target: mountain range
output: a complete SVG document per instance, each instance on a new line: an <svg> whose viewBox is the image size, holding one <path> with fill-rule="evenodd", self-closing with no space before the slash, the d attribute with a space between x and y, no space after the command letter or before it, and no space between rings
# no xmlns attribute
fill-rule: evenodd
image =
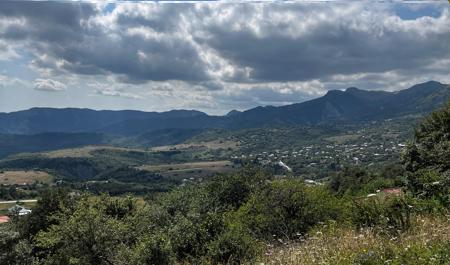
<svg viewBox="0 0 450 265"><path fill-rule="evenodd" d="M241 112L234 110L223 116L212 116L202 112L193 110L174 110L166 112L149 112L125 110L121 111L81 109L73 108L58 109L52 108L34 108L27 110L8 113L0 113L0 158L16 153L27 152L35 152L90 145L107 144L144 147L175 144L181 143L207 129L234 129L307 125L311 126L326 124L354 123L387 119L408 116L419 116L437 109L450 99L450 85L431 81L415 85L407 89L395 92L379 91L367 91L352 87L342 90L331 90L324 96L305 102L276 107L272 106L258 107Z"/></svg>
<svg viewBox="0 0 450 265"><path fill-rule="evenodd" d="M258 107L241 112L233 111L224 116L212 116L202 112L193 110L174 110L166 112L149 112L125 110L117 111L68 108L63 109L43 108L34 108L22 111L7 113L0 113L0 133L25 135L51 132L68 133L99 133L123 136L139 135L160 130L173 129L201 129L212 128L235 129L265 126L296 125L310 125L334 122L354 122L393 118L406 115L426 113L436 109L450 99L450 85L444 84L434 81L418 84L404 90L394 92L362 90L354 87L348 88L344 91L338 90L331 90L324 96L305 102L277 107L272 106Z"/></svg>

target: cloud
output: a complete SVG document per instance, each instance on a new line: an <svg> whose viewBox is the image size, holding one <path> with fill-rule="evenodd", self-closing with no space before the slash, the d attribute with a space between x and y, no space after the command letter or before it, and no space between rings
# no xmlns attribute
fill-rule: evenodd
<svg viewBox="0 0 450 265"><path fill-rule="evenodd" d="M97 89L95 90L95 94L106 96L119 97L131 99L144 99L144 97L140 95L135 94L122 91L123 90L119 90L108 88L110 89Z"/></svg>
<svg viewBox="0 0 450 265"><path fill-rule="evenodd" d="M54 44L69 43L83 38L85 28L84 25L87 20L98 12L96 6L84 3L57 2L55 1L50 2L32 1L3 1L0 11L0 17L9 22L0 35L4 38L14 40L22 40L27 39L35 41L40 41L48 44L52 43Z"/></svg>
<svg viewBox="0 0 450 265"><path fill-rule="evenodd" d="M270 104L277 105L298 102L319 96L330 89L341 89L352 86L368 89L399 90L418 82L434 79L450 83L448 72L450 61L450 9L445 5L427 4L426 8L416 8L409 10L409 6L352 2L348 4L288 3L260 3L244 4L216 3L164 4L123 2L111 4L93 4L85 2L38 2L6 1L0 9L0 64L26 64L34 74L29 80L36 79L35 90L60 91L66 89L65 84L87 91L85 95L98 95L131 99L154 100L156 108L183 107L200 108L214 112L225 112L230 109L241 109ZM92 80L103 82L102 86L88 86Z"/></svg>
<svg viewBox="0 0 450 265"><path fill-rule="evenodd" d="M197 48L178 26L179 20L171 27L164 14L169 13L176 15L176 9L158 5L124 4L118 6L112 13L103 14L93 5L85 3L59 3L51 2L30 4L23 2L9 2L0 15L9 18L14 17L18 22L7 25L1 37L13 41L28 41L28 49L34 54L39 54L40 58L36 58L33 62L33 67L55 74L60 74L65 72L88 75L109 74L116 74L121 82L137 83L151 80L158 81L175 80L198 81L209 79L206 67L199 55ZM35 7L38 11L30 12ZM43 56L45 61L40 60Z"/></svg>
<svg viewBox="0 0 450 265"><path fill-rule="evenodd" d="M16 23L9 22L4 28L2 37L7 40L29 40L28 47L33 53L39 55L33 62L35 69L50 70L53 74L70 73L89 75L115 75L120 82L135 83L175 80L216 83L217 79L228 82L262 82L305 81L339 74L378 73L400 69L418 70L444 57L450 56L450 47L442 44L450 42L450 16L447 8L437 17L419 17L413 20L403 20L392 10L374 5L352 4L347 5L287 4L200 4L160 5L140 3L120 3L110 12L104 12L98 6L86 3L29 2L8 2L0 12L3 17L16 19Z"/></svg>
<svg viewBox="0 0 450 265"><path fill-rule="evenodd" d="M36 79L34 83L34 88L35 90L51 92L57 92L64 91L67 89L66 85L58 81L50 79Z"/></svg>
<svg viewBox="0 0 450 265"><path fill-rule="evenodd" d="M378 11L371 5L367 7L362 5L344 6L330 4L317 6L303 5L265 5L259 6L233 5L220 9L212 9L211 21L206 25L207 33L197 38L201 42L213 48L223 57L228 59L236 68L249 69L248 80L238 80L242 77L236 77L237 81L298 81L315 79L337 74L352 74L360 72L369 72L376 73L398 69L421 69L425 66L450 55L450 46L441 44L450 42L450 18L448 10L442 13L439 18L423 17L413 20L404 20L385 10Z"/></svg>

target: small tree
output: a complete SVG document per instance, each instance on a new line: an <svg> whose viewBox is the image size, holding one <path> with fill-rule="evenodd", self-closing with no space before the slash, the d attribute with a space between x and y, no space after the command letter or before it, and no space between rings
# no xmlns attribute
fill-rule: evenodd
<svg viewBox="0 0 450 265"><path fill-rule="evenodd" d="M294 180L273 181L270 186L265 187L251 196L247 203L240 208L237 214L243 224L258 238L270 238L274 235L280 238L289 239L295 237L299 233L305 233L312 227L320 222L326 221L330 219L336 220L342 215L341 203L325 187L307 187L302 181Z"/></svg>
<svg viewBox="0 0 450 265"><path fill-rule="evenodd" d="M441 197L447 195L450 187L450 100L445 107L438 111L434 112L430 115L415 129L415 133L413 141L408 145L407 149L402 158L408 177L408 188L412 191L414 195L428 198L437 197L442 201L449 201Z"/></svg>
<svg viewBox="0 0 450 265"><path fill-rule="evenodd" d="M441 110L434 112L429 116L416 128L413 142L409 144L403 158L404 165L409 172L415 172L421 169L425 169L436 170L440 172L450 171L450 100L447 105Z"/></svg>

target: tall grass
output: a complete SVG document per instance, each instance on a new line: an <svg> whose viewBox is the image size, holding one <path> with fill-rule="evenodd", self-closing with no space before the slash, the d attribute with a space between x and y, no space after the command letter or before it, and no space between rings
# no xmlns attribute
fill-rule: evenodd
<svg viewBox="0 0 450 265"><path fill-rule="evenodd" d="M411 228L407 231L394 235L380 234L376 228L355 229L338 225L334 223L330 223L317 228L310 232L309 236L294 243L286 243L276 247L270 247L260 261L264 264L386 264L450 264L450 217L413 217Z"/></svg>

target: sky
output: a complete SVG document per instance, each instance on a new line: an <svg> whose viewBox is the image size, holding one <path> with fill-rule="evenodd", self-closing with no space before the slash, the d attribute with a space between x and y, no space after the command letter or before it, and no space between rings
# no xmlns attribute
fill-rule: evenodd
<svg viewBox="0 0 450 265"><path fill-rule="evenodd" d="M221 116L232 109L243 110L262 105L283 105L300 102L321 96L329 90L356 87L363 89L397 91L428 80L450 83L450 4L446 1L359 1L237 2L209 2L165 3L126 1L99 1L95 2L65 1L13 1L1 0L0 5L0 112L8 112L37 107L71 107L101 109L133 109L149 111L164 111L172 109L194 109Z"/></svg>

